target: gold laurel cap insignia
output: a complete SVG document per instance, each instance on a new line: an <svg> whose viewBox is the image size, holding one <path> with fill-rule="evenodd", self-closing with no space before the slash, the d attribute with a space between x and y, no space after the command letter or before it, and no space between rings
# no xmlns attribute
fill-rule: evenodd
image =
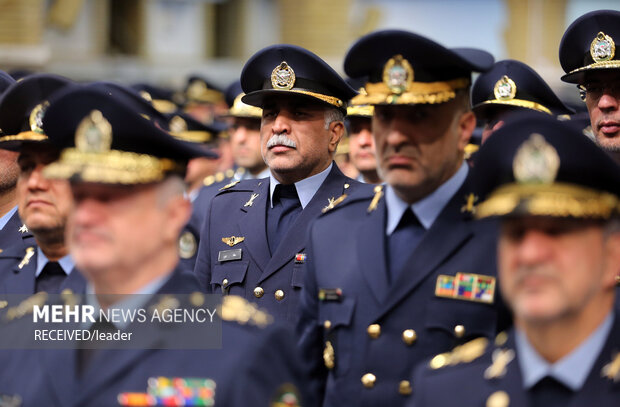
<svg viewBox="0 0 620 407"><path fill-rule="evenodd" d="M177 115L176 115L170 120L169 124L169 128L172 133L179 133L184 132L188 130L188 127L186 121L181 117Z"/></svg>
<svg viewBox="0 0 620 407"><path fill-rule="evenodd" d="M527 141L520 146L513 161L513 173L517 182L522 183L549 184L554 181L560 166L560 158L555 148L545 140L543 136L537 133L532 133Z"/></svg>
<svg viewBox="0 0 620 407"><path fill-rule="evenodd" d="M289 90L293 88L296 78L294 70L283 60L279 65L274 68L271 75L271 84L274 89L285 90Z"/></svg>
<svg viewBox="0 0 620 407"><path fill-rule="evenodd" d="M497 81L494 87L494 97L498 100L509 100L513 99L516 95L517 89L515 82L507 76L503 75L501 79Z"/></svg>
<svg viewBox="0 0 620 407"><path fill-rule="evenodd" d="M224 237L221 239L223 243L227 244L228 246L232 247L244 241L245 239L245 237L240 237L232 236L230 237Z"/></svg>
<svg viewBox="0 0 620 407"><path fill-rule="evenodd" d="M81 121L76 130L75 139L76 148L83 152L87 152L100 153L109 151L112 143L112 127L99 110L94 110Z"/></svg>
<svg viewBox="0 0 620 407"><path fill-rule="evenodd" d="M31 113L29 119L29 123L31 131L41 134L45 134L42 128L43 122L43 117L46 111L49 106L49 101L45 101L35 106Z"/></svg>
<svg viewBox="0 0 620 407"><path fill-rule="evenodd" d="M608 61L614 58L615 54L615 43L613 39L608 35L604 34L603 32L599 32L592 42L590 48L590 53L592 58L595 62L599 62Z"/></svg>
<svg viewBox="0 0 620 407"><path fill-rule="evenodd" d="M412 82L413 81L414 73L413 69L410 63L399 54L389 59L384 67L382 78L385 85L390 89L392 93L400 94L407 90Z"/></svg>

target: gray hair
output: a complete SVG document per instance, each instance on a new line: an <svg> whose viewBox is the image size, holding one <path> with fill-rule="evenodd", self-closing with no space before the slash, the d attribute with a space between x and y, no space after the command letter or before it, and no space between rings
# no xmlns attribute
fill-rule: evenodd
<svg viewBox="0 0 620 407"><path fill-rule="evenodd" d="M340 110L336 108L329 108L325 110L324 119L325 117L325 130L328 130L331 123L334 122L344 122L344 113Z"/></svg>

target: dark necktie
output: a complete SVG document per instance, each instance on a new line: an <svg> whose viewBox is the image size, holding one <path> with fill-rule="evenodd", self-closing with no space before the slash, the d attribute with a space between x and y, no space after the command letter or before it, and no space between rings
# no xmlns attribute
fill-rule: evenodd
<svg viewBox="0 0 620 407"><path fill-rule="evenodd" d="M301 204L298 197L296 189L294 184L287 185L277 184L274 190L273 199L273 208L268 208L267 219L267 232L269 245L272 256L279 246L280 242L302 211Z"/></svg>
<svg viewBox="0 0 620 407"><path fill-rule="evenodd" d="M411 209L412 208L408 208L403 214L397 227L394 231L388 238L388 277L390 284L396 281L399 275L406 266L406 262L423 237L425 230Z"/></svg>
<svg viewBox="0 0 620 407"><path fill-rule="evenodd" d="M44 291L48 293L57 294L60 292L60 288L66 276L66 274L58 262L48 261L35 281L35 292L39 292Z"/></svg>
<svg viewBox="0 0 620 407"><path fill-rule="evenodd" d="M530 389L531 405L533 407L563 407L569 404L573 393L574 392L552 377L546 376Z"/></svg>
<svg viewBox="0 0 620 407"><path fill-rule="evenodd" d="M77 350L77 368L78 376L82 376L85 372L96 354L101 351L101 347L105 347L105 342L91 341L93 342L83 341L79 343L90 346L94 348L83 347L79 346ZM92 335L95 331L98 335L110 333L115 333L117 330L113 323L106 320L97 320L89 329Z"/></svg>

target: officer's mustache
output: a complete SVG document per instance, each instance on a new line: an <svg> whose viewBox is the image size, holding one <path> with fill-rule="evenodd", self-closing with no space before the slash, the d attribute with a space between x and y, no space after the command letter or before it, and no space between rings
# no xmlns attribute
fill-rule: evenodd
<svg viewBox="0 0 620 407"><path fill-rule="evenodd" d="M280 133L275 135L270 138L267 144L267 148L271 148L280 145L292 148L296 148L296 143L292 140L287 137L284 133Z"/></svg>

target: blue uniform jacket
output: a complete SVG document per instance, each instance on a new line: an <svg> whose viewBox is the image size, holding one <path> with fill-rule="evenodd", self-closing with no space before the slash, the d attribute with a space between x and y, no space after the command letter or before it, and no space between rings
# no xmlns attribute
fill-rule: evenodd
<svg viewBox="0 0 620 407"><path fill-rule="evenodd" d="M332 169L312 199L301 213L275 252L271 255L267 244L266 215L269 204L269 179L243 181L222 191L211 201L201 233L201 241L195 270L202 288L208 292L222 292L237 295L255 302L279 320L294 324L298 318L298 304L303 282L304 258L308 226L332 200L358 189L373 189L343 175L334 164ZM223 257L228 250L240 250L239 256L232 259ZM233 237L244 238L231 246L222 240Z"/></svg>
<svg viewBox="0 0 620 407"><path fill-rule="evenodd" d="M31 236L23 224L17 210L9 219L5 225L0 232L0 250L4 251L18 242L22 240L23 235Z"/></svg>
<svg viewBox="0 0 620 407"><path fill-rule="evenodd" d="M473 222L466 210L466 196L469 192L467 180L442 211L414 251L400 254L408 257L409 269L400 273L400 277L390 286L387 279L386 264L386 207L384 198L377 201L378 194L355 194L316 221L310 231L305 289L301 302L301 318L298 328L301 352L313 377L312 394L324 396L324 406L397 406L404 405L417 386L409 381L413 366L432 355L445 351L471 338L480 336L493 337L497 331L502 308L496 287L493 304L435 296L439 275L455 276L457 272L496 276L495 224Z"/></svg>
<svg viewBox="0 0 620 407"><path fill-rule="evenodd" d="M208 378L215 381L215 406L269 406L271 401L277 401L284 391L297 392L298 404L302 403L303 379L292 335L287 328L273 324L265 327L250 324L245 313L238 320L227 319L222 322L222 349L207 350L157 349L102 350L95 355L83 375L79 378L76 371L77 350L35 350L16 352L20 357L14 357L3 364L4 374L0 373L0 397L22 397L23 406L60 406L64 407L111 406L118 405L118 394L129 392L146 393L149 378L166 377L193 378ZM168 281L158 292L162 294L189 294L197 291L199 287L194 276L177 269Z"/></svg>
<svg viewBox="0 0 620 407"><path fill-rule="evenodd" d="M412 405L417 407L482 406L528 406L530 402L528 393L523 387L523 381L516 352L514 332L510 331L506 342L502 344L503 341L489 345L483 355L470 362L459 363L451 366L432 369L429 364L420 365L416 370L414 380L418 385L419 390L415 395ZM617 317L601 353L598 357L581 390L575 393L567 407L595 406L600 407L612 407L620 404L620 325ZM498 349L504 351L512 350L516 355L504 368L495 370L504 374L497 377L485 378L485 372L493 363L493 355ZM487 401L491 398L507 400L510 404L493 404Z"/></svg>

